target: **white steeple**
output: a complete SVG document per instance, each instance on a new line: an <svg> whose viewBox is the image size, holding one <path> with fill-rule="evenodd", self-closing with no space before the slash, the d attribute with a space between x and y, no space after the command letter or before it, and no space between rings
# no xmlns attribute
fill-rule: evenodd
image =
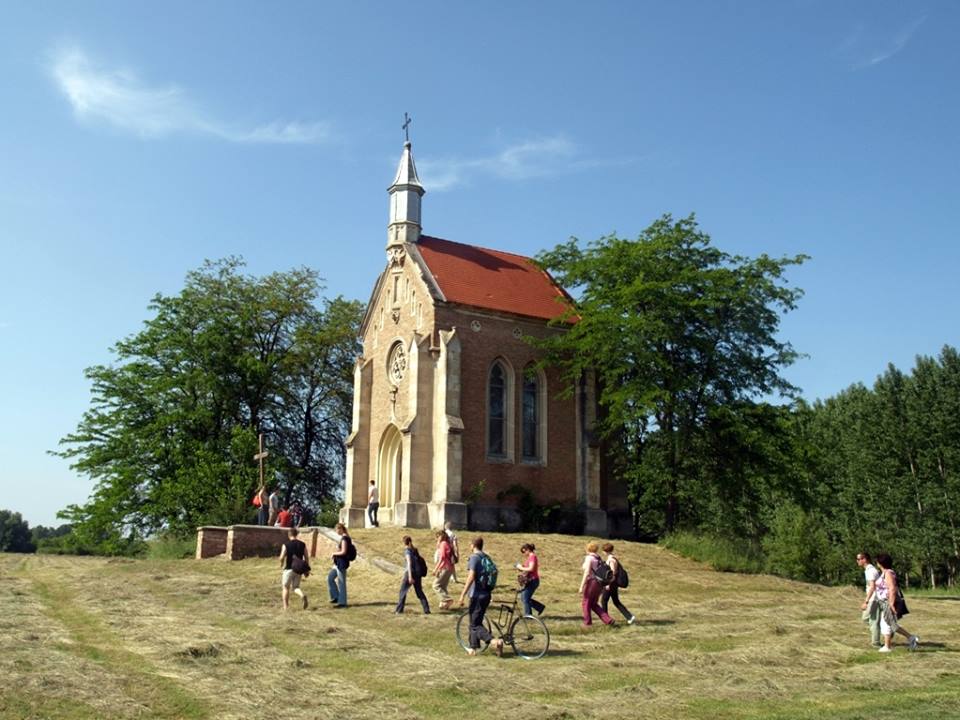
<svg viewBox="0 0 960 720"><path fill-rule="evenodd" d="M412 153L412 143L407 139L404 144L404 148L393 184L387 189L390 196L390 221L388 227L388 254L391 247L400 246L406 242L418 242L421 230L421 199L425 191L418 177Z"/></svg>

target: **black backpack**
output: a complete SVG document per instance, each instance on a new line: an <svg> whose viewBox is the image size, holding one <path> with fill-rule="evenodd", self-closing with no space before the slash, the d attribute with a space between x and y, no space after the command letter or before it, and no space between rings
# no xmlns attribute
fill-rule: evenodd
<svg viewBox="0 0 960 720"><path fill-rule="evenodd" d="M617 583L618 588L627 588L629 585L629 576L627 571L621 562L618 560Z"/></svg>
<svg viewBox="0 0 960 720"><path fill-rule="evenodd" d="M356 560L357 556L357 551L355 545L352 540L348 535L344 535L343 539L347 541L347 548L345 557L348 562L352 562Z"/></svg>
<svg viewBox="0 0 960 720"><path fill-rule="evenodd" d="M594 580L604 587L608 585L614 580L614 574L608 564L598 557L597 561L592 573Z"/></svg>
<svg viewBox="0 0 960 720"><path fill-rule="evenodd" d="M413 574L413 578L422 578L426 576L428 570L426 561L419 553L416 549L412 551L411 566L411 570Z"/></svg>
<svg viewBox="0 0 960 720"><path fill-rule="evenodd" d="M291 570L295 573L305 577L309 576L311 569L309 564L305 558L300 556L293 556L291 560Z"/></svg>

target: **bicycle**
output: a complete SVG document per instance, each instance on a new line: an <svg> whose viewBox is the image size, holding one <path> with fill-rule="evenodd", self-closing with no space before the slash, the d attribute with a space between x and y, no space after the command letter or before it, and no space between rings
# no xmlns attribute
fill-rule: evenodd
<svg viewBox="0 0 960 720"><path fill-rule="evenodd" d="M489 606L483 622L485 628L492 634L494 626L501 641L511 645L516 655L527 660L539 659L548 651L550 638L548 629L541 619L530 615L515 615L521 589L515 589L513 603L502 602L495 608L493 603ZM465 650L469 649L469 633L470 619L468 610L459 616L456 626L456 635L459 645ZM491 642L482 642L478 653L484 652L489 646ZM492 620L490 614L497 610L497 618Z"/></svg>

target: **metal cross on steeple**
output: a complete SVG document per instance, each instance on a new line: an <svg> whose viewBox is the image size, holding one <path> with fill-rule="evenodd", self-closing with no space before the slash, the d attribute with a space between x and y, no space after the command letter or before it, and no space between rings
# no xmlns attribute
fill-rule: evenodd
<svg viewBox="0 0 960 720"><path fill-rule="evenodd" d="M412 120L405 111L404 116L404 122L402 128L405 133L405 141L409 143L409 134L408 130L410 123L411 125Z"/></svg>

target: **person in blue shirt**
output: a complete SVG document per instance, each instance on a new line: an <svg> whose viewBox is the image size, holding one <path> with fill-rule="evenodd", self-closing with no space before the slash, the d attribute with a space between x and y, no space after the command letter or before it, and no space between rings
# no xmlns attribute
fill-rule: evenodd
<svg viewBox="0 0 960 720"><path fill-rule="evenodd" d="M492 645L498 656L502 656L503 646L503 639L494 639L491 633L483 624L486 611L491 601L491 589L484 586L480 578L481 572L481 561L484 555L483 549L484 541L479 535L472 543L472 553L468 561L468 573L463 590L459 599L459 606L463 607L465 598L468 594L470 599L469 606L470 621L469 630L469 641L470 647L467 651L468 655L474 656L478 653L481 641Z"/></svg>

